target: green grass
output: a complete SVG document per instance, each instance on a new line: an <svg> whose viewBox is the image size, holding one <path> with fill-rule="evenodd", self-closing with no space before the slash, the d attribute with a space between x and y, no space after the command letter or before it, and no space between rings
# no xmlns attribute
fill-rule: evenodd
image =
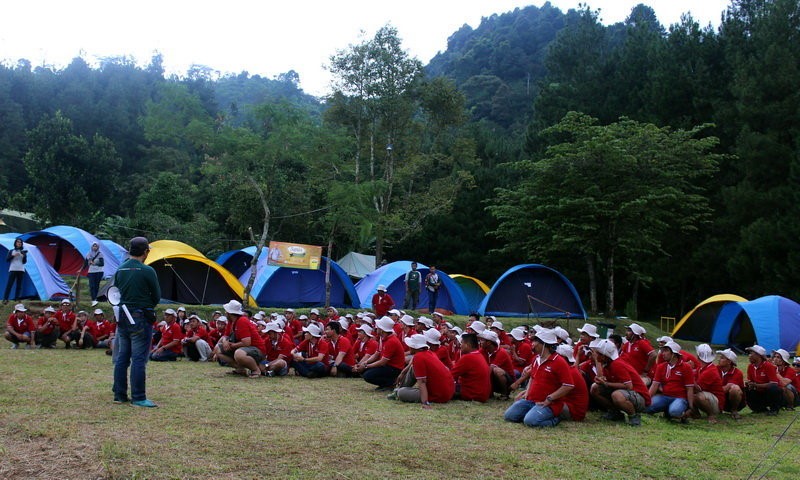
<svg viewBox="0 0 800 480"><path fill-rule="evenodd" d="M800 441L800 421L792 427L773 452L772 445L795 414L786 412L777 417L747 414L737 423L724 416L716 427L699 420L684 426L645 415L641 429L605 423L593 412L584 423L563 423L554 429L536 430L503 422L502 415L510 402L494 400L486 404L455 402L426 411L415 405L391 402L358 378L308 380L297 377L252 380L225 376L226 368L184 361L148 365L148 395L161 405L157 410L111 404L111 359L101 351L51 350L9 350L5 344L0 352L0 478L388 478L522 478L534 475L555 478L745 478L770 451L755 478L778 461L766 478L797 478L796 452L786 453Z"/></svg>

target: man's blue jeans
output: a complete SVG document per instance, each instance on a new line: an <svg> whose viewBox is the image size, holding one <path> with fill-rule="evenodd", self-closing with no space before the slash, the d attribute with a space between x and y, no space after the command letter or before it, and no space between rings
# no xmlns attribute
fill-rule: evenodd
<svg viewBox="0 0 800 480"><path fill-rule="evenodd" d="M554 427L560 422L560 418L555 416L550 408L546 406L540 406L533 402L525 399L521 399L513 403L506 411L504 415L505 421L517 423L523 423L527 426L532 427Z"/></svg>
<svg viewBox="0 0 800 480"><path fill-rule="evenodd" d="M146 400L146 364L148 360L151 345L153 329L151 324L143 317L134 317L136 321L135 325L130 324L129 320L123 316L117 325L115 357L114 372L114 382L113 391L115 400L124 401L128 400L128 370L130 366L130 375L131 401L137 401Z"/></svg>
<svg viewBox="0 0 800 480"><path fill-rule="evenodd" d="M299 374L304 377L311 378L317 378L327 376L328 372L328 369L323 362L318 362L311 364L304 362L293 361L291 365L292 365Z"/></svg>
<svg viewBox="0 0 800 480"><path fill-rule="evenodd" d="M667 396L665 395L654 395L651 404L646 410L648 414L660 412L665 412L665 418L680 418L688 408L688 403L687 399Z"/></svg>
<svg viewBox="0 0 800 480"><path fill-rule="evenodd" d="M429 290L427 291L429 303L429 314L433 314L435 310L438 298L439 291L437 290L433 291L433 292Z"/></svg>

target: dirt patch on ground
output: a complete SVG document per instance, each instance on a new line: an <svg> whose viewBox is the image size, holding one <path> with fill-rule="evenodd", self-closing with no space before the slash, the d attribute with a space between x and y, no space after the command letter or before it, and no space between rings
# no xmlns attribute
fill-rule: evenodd
<svg viewBox="0 0 800 480"><path fill-rule="evenodd" d="M0 478L9 479L25 478L30 479L44 478L51 479L55 478L68 480L77 479L109 479L109 475L102 463L98 460L99 454L89 445L72 445L65 448L52 439L43 437L26 438L22 435L5 433L0 439Z"/></svg>

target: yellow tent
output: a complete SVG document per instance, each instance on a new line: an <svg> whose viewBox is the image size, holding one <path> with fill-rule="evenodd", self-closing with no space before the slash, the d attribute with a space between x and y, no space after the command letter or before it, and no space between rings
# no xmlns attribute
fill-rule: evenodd
<svg viewBox="0 0 800 480"><path fill-rule="evenodd" d="M476 311L490 289L485 283L478 279L470 276L458 274L449 275L460 287L469 306L470 311Z"/></svg>
<svg viewBox="0 0 800 480"><path fill-rule="evenodd" d="M676 325L671 334L672 337L700 341L710 341L713 326L720 309L726 304L732 302L745 302L748 300L738 295L728 294L720 294L707 298L701 302L685 315L681 319Z"/></svg>
<svg viewBox="0 0 800 480"><path fill-rule="evenodd" d="M223 304L232 299L243 300L244 288L237 278L217 263L209 259L196 249L181 242L170 240L160 240L150 243L151 250L145 262L156 270L162 290L162 298L185 304ZM250 306L256 306L251 296Z"/></svg>

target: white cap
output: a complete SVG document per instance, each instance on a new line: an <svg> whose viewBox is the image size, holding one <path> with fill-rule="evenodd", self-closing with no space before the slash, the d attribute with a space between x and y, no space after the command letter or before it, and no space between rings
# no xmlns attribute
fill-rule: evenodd
<svg viewBox="0 0 800 480"><path fill-rule="evenodd" d="M265 333L267 333L271 331L277 332L281 332L283 331L281 327L277 323L273 322L270 322L265 325L265 328L260 332Z"/></svg>
<svg viewBox="0 0 800 480"><path fill-rule="evenodd" d="M244 315L244 311L242 309L242 304L234 299L223 305L223 309L229 314Z"/></svg>
<svg viewBox="0 0 800 480"><path fill-rule="evenodd" d="M264 319L264 315L260 312L259 312L254 315L253 314L253 319L260 321Z"/></svg>
<svg viewBox="0 0 800 480"><path fill-rule="evenodd" d="M675 354L680 354L681 350L681 349L680 345L673 341L669 342L668 342L660 348L666 348L673 352Z"/></svg>
<svg viewBox="0 0 800 480"><path fill-rule="evenodd" d="M215 320L219 322L220 321L226 323L228 323L228 320L226 316L222 315Z"/></svg>
<svg viewBox="0 0 800 480"><path fill-rule="evenodd" d="M445 316L441 313L437 311L434 311L432 314L432 316L438 316L443 319L444 317Z"/></svg>
<svg viewBox="0 0 800 480"><path fill-rule="evenodd" d="M422 316L418 318L417 322L423 325L427 328L429 329L434 327L434 322L430 319L424 316Z"/></svg>
<svg viewBox="0 0 800 480"><path fill-rule="evenodd" d="M563 328L559 326L558 326L553 329L553 330L557 337L561 340L565 340L569 339L569 333Z"/></svg>
<svg viewBox="0 0 800 480"><path fill-rule="evenodd" d="M490 330L484 330L484 331L479 334L478 333L478 338L493 342L497 345L499 345L500 341L498 335L494 332Z"/></svg>
<svg viewBox="0 0 800 480"><path fill-rule="evenodd" d="M303 332L306 332L315 337L320 337L322 336L322 332L319 326L313 323L305 327L302 328Z"/></svg>
<svg viewBox="0 0 800 480"><path fill-rule="evenodd" d="M176 311L174 309L170 308L169 308L164 311L165 316L166 315L171 315L175 316L176 315Z"/></svg>
<svg viewBox="0 0 800 480"><path fill-rule="evenodd" d="M463 330L459 327L458 326L454 326L451 330L455 332L458 337L459 337L463 334Z"/></svg>
<svg viewBox="0 0 800 480"><path fill-rule="evenodd" d="M440 345L441 344L440 340L441 334L438 330L434 329L427 329L423 335L428 343L436 345Z"/></svg>
<svg viewBox="0 0 800 480"><path fill-rule="evenodd" d="M21 303L17 304L16 304L14 308L15 311L26 312L27 310L27 308L25 308L25 305Z"/></svg>
<svg viewBox="0 0 800 480"><path fill-rule="evenodd" d="M383 284L379 285L378 286L376 290L379 291L386 291L386 289L385 285L381 285Z"/></svg>
<svg viewBox="0 0 800 480"><path fill-rule="evenodd" d="M93 315L103 315L103 310L98 308L99 309L95 309L93 313L95 314Z"/></svg>
<svg viewBox="0 0 800 480"><path fill-rule="evenodd" d="M71 304L71 301L70 300L65 298L66 299L62 299L61 304L64 305L62 304L67 304L67 305Z"/></svg>
<svg viewBox="0 0 800 480"><path fill-rule="evenodd" d="M543 328L535 333L534 337L544 344L552 345L558 343L558 338L556 334L552 329L547 329Z"/></svg>
<svg viewBox="0 0 800 480"><path fill-rule="evenodd" d="M351 313L346 313L344 317L348 319L353 320L354 317L353 316Z"/></svg>
<svg viewBox="0 0 800 480"><path fill-rule="evenodd" d="M667 336L661 336L656 339L657 342L661 343L665 343L673 341L673 340L671 337Z"/></svg>
<svg viewBox="0 0 800 480"><path fill-rule="evenodd" d="M420 349L427 348L428 346L425 336L420 334L416 334L404 339L405 344L414 349Z"/></svg>
<svg viewBox="0 0 800 480"><path fill-rule="evenodd" d="M320 313L318 309L316 308L314 308L310 310L310 314L314 314L319 315Z"/></svg>
<svg viewBox="0 0 800 480"><path fill-rule="evenodd" d="M772 352L773 355L777 353L783 360L785 362L788 364L791 363L790 360L790 356L788 352L784 349L777 349Z"/></svg>
<svg viewBox="0 0 800 480"><path fill-rule="evenodd" d="M736 364L738 358L736 353L732 350L729 348L727 349L715 351L717 353L729 360L731 363Z"/></svg>
<svg viewBox="0 0 800 480"><path fill-rule="evenodd" d="M45 312L55 313L57 311L51 306L49 306L45 308L44 311Z"/></svg>
<svg viewBox="0 0 800 480"><path fill-rule="evenodd" d="M599 334L597 333L597 329L596 325L585 323L582 328L578 328L577 331L584 333L591 337L595 338L599 338Z"/></svg>
<svg viewBox="0 0 800 480"><path fill-rule="evenodd" d="M263 327L265 327L267 324L267 322L263 320L258 320L256 323L256 325Z"/></svg>
<svg viewBox="0 0 800 480"><path fill-rule="evenodd" d="M486 331L486 326L483 322L476 320L470 324L469 328L476 332L478 334L482 333L485 329Z"/></svg>
<svg viewBox="0 0 800 480"><path fill-rule="evenodd" d="M181 311L186 312L186 311L185 307L182 306L178 308L177 311Z"/></svg>
<svg viewBox="0 0 800 480"><path fill-rule="evenodd" d="M491 324L490 328L496 328L502 331L504 331L504 328L502 323L498 321L496 321Z"/></svg>
<svg viewBox="0 0 800 480"><path fill-rule="evenodd" d="M510 334L515 340L520 341L524 340L526 336L524 329L520 328L521 327L517 327L513 329L512 329L510 333Z"/></svg>
<svg viewBox="0 0 800 480"><path fill-rule="evenodd" d="M452 323L448 322L444 322L444 326L448 329L452 329L454 325Z"/></svg>
<svg viewBox="0 0 800 480"><path fill-rule="evenodd" d="M707 344L701 344L696 347L696 351L698 359L702 362L709 363L713 362L715 355L711 347Z"/></svg>
<svg viewBox="0 0 800 480"><path fill-rule="evenodd" d="M377 328L385 332L390 333L394 333L394 321L390 318L385 316L378 320L377 320L376 324Z"/></svg>
<svg viewBox="0 0 800 480"><path fill-rule="evenodd" d="M300 320L308 320L309 317L303 314L302 314L297 318Z"/></svg>
<svg viewBox="0 0 800 480"><path fill-rule="evenodd" d="M289 312L293 313L296 311L292 308L286 308L285 307L284 312Z"/></svg>
<svg viewBox="0 0 800 480"><path fill-rule="evenodd" d="M404 315L400 318L400 322L408 326L413 326L415 322L413 317L409 315Z"/></svg>
<svg viewBox="0 0 800 480"><path fill-rule="evenodd" d="M636 323L632 323L632 324L626 327L626 328L631 330L635 335L642 335L646 334L646 330L642 327Z"/></svg>
<svg viewBox="0 0 800 480"><path fill-rule="evenodd" d="M373 331L372 327L366 324L363 324L357 328L355 330L362 331L369 337L373 337Z"/></svg>
<svg viewBox="0 0 800 480"><path fill-rule="evenodd" d="M401 312L400 311L396 309L393 309L388 311L388 314L393 315L401 316Z"/></svg>
<svg viewBox="0 0 800 480"><path fill-rule="evenodd" d="M612 360L619 358L619 354L616 346L613 341L606 339L598 340L591 342L593 343L597 342L596 345L590 345L591 348L596 348L597 353L601 354L607 357Z"/></svg>
<svg viewBox="0 0 800 480"><path fill-rule="evenodd" d="M556 348L556 353L564 357L571 363L575 363L575 360L572 347L565 344L561 344Z"/></svg>
<svg viewBox="0 0 800 480"><path fill-rule="evenodd" d="M163 327L167 326L167 322L162 320L158 324L159 327Z"/></svg>
<svg viewBox="0 0 800 480"><path fill-rule="evenodd" d="M349 327L349 321L344 317L340 317L338 320L338 322L342 329L346 331Z"/></svg>
<svg viewBox="0 0 800 480"><path fill-rule="evenodd" d="M765 348L759 345L754 345L751 347L749 347L744 350L749 351L751 351L756 353L762 356L762 357L766 357L767 355Z"/></svg>
<svg viewBox="0 0 800 480"><path fill-rule="evenodd" d="M362 322L371 326L374 326L375 321L374 320L371 316L365 315L364 314L361 318Z"/></svg>

